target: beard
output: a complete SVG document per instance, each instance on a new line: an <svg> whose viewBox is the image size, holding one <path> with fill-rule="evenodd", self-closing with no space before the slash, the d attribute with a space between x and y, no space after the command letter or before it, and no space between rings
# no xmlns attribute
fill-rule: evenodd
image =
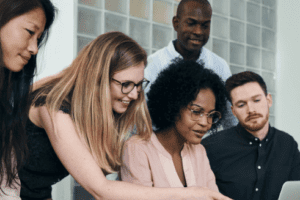
<svg viewBox="0 0 300 200"><path fill-rule="evenodd" d="M265 126L269 119L269 110L267 114L264 118L260 123L255 123L247 124L247 122L251 120L251 118L255 116L262 117L264 116L260 114L250 115L244 120L246 121L240 121L240 124L247 130L252 131L250 132L255 132L261 130ZM258 117L257 119L259 119Z"/></svg>

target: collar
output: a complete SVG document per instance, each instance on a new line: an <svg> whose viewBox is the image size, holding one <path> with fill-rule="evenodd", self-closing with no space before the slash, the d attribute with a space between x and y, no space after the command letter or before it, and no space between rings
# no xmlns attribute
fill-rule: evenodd
<svg viewBox="0 0 300 200"><path fill-rule="evenodd" d="M172 156L171 155L163 146L159 141L155 133L153 132L152 131L151 140L151 141L154 147L163 155L168 158L172 160ZM182 157L185 157L188 153L189 155L189 144L185 143L184 144L183 148L180 153Z"/></svg>
<svg viewBox="0 0 300 200"><path fill-rule="evenodd" d="M236 127L236 132L239 134L237 135L241 137L248 143L253 143L268 142L272 140L274 135L274 129L269 123L269 127L268 132L265 138L261 141L256 137L254 136L250 133L239 123Z"/></svg>

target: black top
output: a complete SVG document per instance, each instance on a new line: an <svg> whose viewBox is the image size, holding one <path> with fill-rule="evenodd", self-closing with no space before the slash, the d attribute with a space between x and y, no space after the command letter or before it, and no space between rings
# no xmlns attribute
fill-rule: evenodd
<svg viewBox="0 0 300 200"><path fill-rule="evenodd" d="M202 143L206 149L211 167L216 177L216 182L221 193L235 200L278 200L283 183L289 180L300 180L300 154L297 143L292 137L286 133L269 126L269 131L266 137L261 141L248 132L239 124L237 126L217 133L204 139Z"/></svg>
<svg viewBox="0 0 300 200"><path fill-rule="evenodd" d="M19 177L21 181L21 195L22 200L29 200L51 198L51 186L59 181L65 177L69 174L60 161L55 153L47 135L44 129L35 126L29 119L26 127L26 131L28 139L28 144L29 154L24 166L19 172ZM69 110L65 108L61 108L62 112L69 113Z"/></svg>

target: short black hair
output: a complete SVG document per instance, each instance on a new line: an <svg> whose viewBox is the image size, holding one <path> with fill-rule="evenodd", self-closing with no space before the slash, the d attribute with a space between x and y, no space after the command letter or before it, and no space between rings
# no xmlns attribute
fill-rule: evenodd
<svg viewBox="0 0 300 200"><path fill-rule="evenodd" d="M267 97L267 88L266 84L263 79L259 74L249 71L245 71L233 75L226 80L225 86L227 94L227 97L230 101L232 105L231 91L235 88L243 85L250 82L257 82L260 86L264 92Z"/></svg>
<svg viewBox="0 0 300 200"><path fill-rule="evenodd" d="M183 12L184 8L184 5L189 2L196 2L206 6L212 7L211 6L208 0L181 0L179 4L178 4L176 16L179 17L180 17Z"/></svg>
<svg viewBox="0 0 300 200"><path fill-rule="evenodd" d="M211 89L215 95L216 101L215 110L220 112L223 118L217 123L212 125L212 130L216 130L227 112L226 100L226 91L224 85L224 83L220 77L210 69L204 68L204 64L189 60L185 60L177 58L165 69L160 72L156 80L151 86L149 91L147 94L149 111L153 124L158 132L174 126L177 119L180 115L180 110L188 106L192 101L196 99L198 94L201 89Z"/></svg>

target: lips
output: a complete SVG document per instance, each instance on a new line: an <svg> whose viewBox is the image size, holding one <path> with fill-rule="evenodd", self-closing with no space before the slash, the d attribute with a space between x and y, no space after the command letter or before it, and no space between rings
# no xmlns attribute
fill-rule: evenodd
<svg viewBox="0 0 300 200"><path fill-rule="evenodd" d="M206 134L207 131L197 130L193 130L196 134L197 136L202 137Z"/></svg>
<svg viewBox="0 0 300 200"><path fill-rule="evenodd" d="M202 40L198 39L190 39L190 40L192 44L200 45L204 42Z"/></svg>
<svg viewBox="0 0 300 200"><path fill-rule="evenodd" d="M130 101L128 100L120 100L123 104L128 105L130 104Z"/></svg>
<svg viewBox="0 0 300 200"><path fill-rule="evenodd" d="M26 56L22 56L21 54L21 57L27 64L28 62L29 61L31 57Z"/></svg>

